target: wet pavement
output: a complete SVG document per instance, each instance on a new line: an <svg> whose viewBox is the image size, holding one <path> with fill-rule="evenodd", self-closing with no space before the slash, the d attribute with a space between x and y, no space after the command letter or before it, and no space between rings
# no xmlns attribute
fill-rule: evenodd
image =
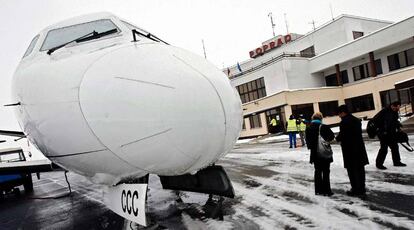
<svg viewBox="0 0 414 230"><path fill-rule="evenodd" d="M311 229L414 229L414 170L409 167L399 168L390 166L390 158L386 162L388 170L382 171L376 169L372 164L366 167L368 198L364 200L347 196L345 192L350 189L349 182L342 164L339 146L333 146L335 160L331 167L331 185L335 195L328 197L314 195L313 180L313 166L308 163L309 153L305 148L287 149L285 143L276 143L272 144L245 144L239 145L218 163L224 167L232 181L236 195L235 199L225 199L222 208L223 220L209 218L206 206L207 195L184 192L180 194L181 202L174 192L162 189L158 177L151 175L148 195L147 216L151 223L148 228L143 228L123 219L105 207L103 203L103 188L74 173L68 173L73 193L69 196L65 196L68 191L63 172L43 173L41 179L34 178L35 193L18 197L9 194L0 204L0 229ZM367 146L371 163L375 159L378 143L370 142ZM414 168L414 154L402 153L403 161Z"/></svg>
<svg viewBox="0 0 414 230"><path fill-rule="evenodd" d="M64 176L63 172L54 172L41 174L41 180L33 177L34 183L34 193L29 195L25 194L23 188L19 197L13 194L7 195L3 201L0 201L0 229L93 229L121 229L124 223L124 219L106 208L102 201L102 194L99 186L92 184L84 178L76 174L70 173L69 178L73 191L70 196Z"/></svg>

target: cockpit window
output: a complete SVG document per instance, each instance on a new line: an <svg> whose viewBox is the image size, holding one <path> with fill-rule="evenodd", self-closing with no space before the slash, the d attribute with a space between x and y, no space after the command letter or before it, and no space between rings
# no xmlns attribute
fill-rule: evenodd
<svg viewBox="0 0 414 230"><path fill-rule="evenodd" d="M38 40L39 36L40 35L38 35L34 37L31 42L29 46L23 56L23 58L29 55L33 50Z"/></svg>
<svg viewBox="0 0 414 230"><path fill-rule="evenodd" d="M111 30L115 30L120 31L112 21L108 19L99 20L75 25L56 29L49 31L47 35L41 48L41 51L48 50L52 48L56 47L74 40L78 38L88 34L94 31L100 33L106 32Z"/></svg>

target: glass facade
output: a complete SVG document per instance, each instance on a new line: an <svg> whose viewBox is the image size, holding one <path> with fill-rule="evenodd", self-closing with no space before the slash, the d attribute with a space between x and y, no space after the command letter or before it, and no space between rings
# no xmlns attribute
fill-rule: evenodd
<svg viewBox="0 0 414 230"><path fill-rule="evenodd" d="M337 116L336 111L338 107L338 101L327 101L325 102L319 102L319 109L321 113L322 113L324 117L333 116Z"/></svg>
<svg viewBox="0 0 414 230"><path fill-rule="evenodd" d="M369 65L369 63L364 63L364 64L357 66L353 67L354 80L356 81L360 80L373 76L373 74ZM377 75L383 73L382 68L381 59L377 59L376 61L375 59L375 67Z"/></svg>
<svg viewBox="0 0 414 230"><path fill-rule="evenodd" d="M252 129L257 128L261 128L262 126L261 117L260 119L260 114L255 114L257 115L253 115L249 117L250 124L250 128Z"/></svg>
<svg viewBox="0 0 414 230"><path fill-rule="evenodd" d="M364 32L357 31L353 31L353 38L356 39L360 37L364 36Z"/></svg>
<svg viewBox="0 0 414 230"><path fill-rule="evenodd" d="M312 115L314 114L314 110L312 102L307 104L303 104L293 105L291 106L292 110L292 114L296 117L303 115L304 118L308 120L310 120Z"/></svg>
<svg viewBox="0 0 414 230"><path fill-rule="evenodd" d="M406 105L411 103L411 97L410 90L408 89L404 90L400 90L390 89L392 90L388 90L380 92L381 102L383 108L388 107L392 102L396 101L400 101L402 105Z"/></svg>
<svg viewBox="0 0 414 230"><path fill-rule="evenodd" d="M264 78L260 78L238 86L236 86L236 88L240 96L242 103L246 103L266 96L266 91L265 87Z"/></svg>
<svg viewBox="0 0 414 230"><path fill-rule="evenodd" d="M337 78L336 77L336 73L329 75L325 77L326 86L338 86ZM341 70L341 74L342 84L344 84L349 83L348 74L347 70L343 70L342 72Z"/></svg>
<svg viewBox="0 0 414 230"><path fill-rule="evenodd" d="M375 110L373 95L372 94L368 94L366 95L345 99L345 103L351 113L360 112L366 111Z"/></svg>
<svg viewBox="0 0 414 230"><path fill-rule="evenodd" d="M414 65L414 48L412 48L398 53L396 53L387 57L389 66L389 71L397 70L398 69Z"/></svg>

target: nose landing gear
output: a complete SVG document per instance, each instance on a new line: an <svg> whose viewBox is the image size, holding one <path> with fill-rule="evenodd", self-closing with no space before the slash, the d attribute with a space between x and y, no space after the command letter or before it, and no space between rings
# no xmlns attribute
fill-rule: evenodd
<svg viewBox="0 0 414 230"><path fill-rule="evenodd" d="M209 198L203 208L204 211L206 215L206 217L221 220L223 220L223 205L224 197L220 196L214 198L213 195L209 195Z"/></svg>

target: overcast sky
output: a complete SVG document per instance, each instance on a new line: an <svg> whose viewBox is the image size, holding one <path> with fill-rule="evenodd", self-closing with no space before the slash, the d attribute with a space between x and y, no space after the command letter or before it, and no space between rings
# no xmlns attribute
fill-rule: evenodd
<svg viewBox="0 0 414 230"><path fill-rule="evenodd" d="M81 0L40 0L36 1L28 0L0 0L0 50L0 105L10 103L10 83L14 71L31 40L40 30L49 25L71 17L94 12L106 11L111 12L154 34L173 45L181 47L203 56L202 39L204 39L207 54L207 58L219 68L237 63L249 58L248 52L259 45L264 41L272 37L272 30L268 15L271 11L276 25L276 34L286 34L284 13L288 22L289 32L300 33L306 33L312 29L310 22L314 20L317 26L331 20L330 4L332 8L332 12L335 17L341 14L349 14L392 21L398 21L414 15L414 0L344 0L311 0L290 1L258 0L254 1L242 0L156 0L147 1L135 0L95 0L91 1ZM18 129L11 109L0 106L0 129Z"/></svg>

